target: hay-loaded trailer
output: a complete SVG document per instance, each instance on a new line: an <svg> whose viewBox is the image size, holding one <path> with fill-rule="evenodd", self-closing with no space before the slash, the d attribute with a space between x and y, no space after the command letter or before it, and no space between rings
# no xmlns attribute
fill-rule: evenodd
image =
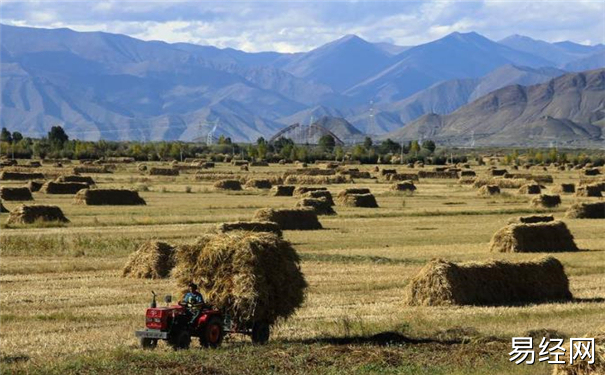
<svg viewBox="0 0 605 375"><path fill-rule="evenodd" d="M171 295L165 297L166 307L157 307L156 294L152 292L153 296L152 302L145 315L145 329L134 332L136 336L140 341L141 347L145 349L155 349L159 340L165 340L174 350L186 349L190 347L192 337L198 337L202 347L215 348L220 346L225 335L235 333L249 335L255 344L267 344L270 334L270 324L262 322L250 322L240 326L236 325L229 316L207 304L203 304L194 307L199 309L199 315L194 319L191 311L192 305L188 306L180 302L175 305L169 305L172 301Z"/></svg>

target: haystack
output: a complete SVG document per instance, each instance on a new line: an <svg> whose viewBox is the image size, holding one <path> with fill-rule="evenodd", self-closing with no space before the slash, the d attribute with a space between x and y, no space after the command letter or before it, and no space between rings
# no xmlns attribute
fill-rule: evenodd
<svg viewBox="0 0 605 375"><path fill-rule="evenodd" d="M565 224L559 221L526 224L522 223L516 224L511 224L498 230L493 236L490 243L490 251L501 252L559 252L578 251L573 236Z"/></svg>
<svg viewBox="0 0 605 375"><path fill-rule="evenodd" d="M348 195L340 196L336 199L340 205L351 207L378 208L377 202L373 194L346 194Z"/></svg>
<svg viewBox="0 0 605 375"><path fill-rule="evenodd" d="M295 209L280 209L264 208L256 211L253 217L252 221L268 221L277 223L282 230L311 230L322 229L322 226L317 217L316 212L312 209L303 208Z"/></svg>
<svg viewBox="0 0 605 375"><path fill-rule="evenodd" d="M305 194L312 191L327 191L327 187L315 187L301 186L295 188L292 195L296 197L301 197Z"/></svg>
<svg viewBox="0 0 605 375"><path fill-rule="evenodd" d="M134 252L130 255L128 260L123 269L122 276L125 277L153 279L161 279L169 277L171 271L175 264L174 255L175 249L170 245L166 243L157 241L150 241L143 244Z"/></svg>
<svg viewBox="0 0 605 375"><path fill-rule="evenodd" d="M270 180L266 179L251 179L246 182L245 186L246 188L261 189L270 189L272 188L272 184Z"/></svg>
<svg viewBox="0 0 605 375"><path fill-rule="evenodd" d="M458 179L459 177L458 173L459 172L455 171L445 170L447 171L419 171L418 173L418 177L423 178L431 178L452 179Z"/></svg>
<svg viewBox="0 0 605 375"><path fill-rule="evenodd" d="M6 201L29 201L34 199L28 187L0 187L0 198Z"/></svg>
<svg viewBox="0 0 605 375"><path fill-rule="evenodd" d="M43 181L38 181L30 180L28 183L28 188L30 191L31 192L38 192L42 187L44 183Z"/></svg>
<svg viewBox="0 0 605 375"><path fill-rule="evenodd" d="M134 190L118 189L82 189L76 193L74 200L74 204L97 205L146 205L145 200L139 196L138 192Z"/></svg>
<svg viewBox="0 0 605 375"><path fill-rule="evenodd" d="M343 190L342 190L338 193L337 197L339 198L343 197L347 195L356 194L370 194L371 192L369 188L348 188Z"/></svg>
<svg viewBox="0 0 605 375"><path fill-rule="evenodd" d="M552 257L547 257L536 261L516 262L495 261L480 263L467 263L457 264L440 259L435 259L429 262L410 282L406 287L404 293L404 303L408 305L429 306L472 305L500 305L570 300L572 295L569 289L569 283L562 264L556 259Z"/></svg>
<svg viewBox="0 0 605 375"><path fill-rule="evenodd" d="M112 173L110 166L106 165L101 166L83 165L81 166L77 166L73 168L73 172L74 174L87 173Z"/></svg>
<svg viewBox="0 0 605 375"><path fill-rule="evenodd" d="M553 189L554 192L559 193L574 193L575 191L575 184L573 183L563 183L556 186Z"/></svg>
<svg viewBox="0 0 605 375"><path fill-rule="evenodd" d="M497 185L500 189L508 188L510 189L515 188L519 188L526 184L527 184L527 180L523 179L517 179L495 178L476 178L473 183L473 188L479 188L485 185Z"/></svg>
<svg viewBox="0 0 605 375"><path fill-rule="evenodd" d="M293 175L321 176L331 176L336 174L336 171L331 169L309 168L299 168L295 169L290 169L284 172L283 175L284 178Z"/></svg>
<svg viewBox="0 0 605 375"><path fill-rule="evenodd" d="M531 216L524 216L511 219L507 222L510 224L517 223L523 223L527 224L532 223L551 222L554 221L554 216L550 215L533 215Z"/></svg>
<svg viewBox="0 0 605 375"><path fill-rule="evenodd" d="M588 219L605 219L605 202L596 202L594 203L577 203L572 205L566 212L565 217L569 218Z"/></svg>
<svg viewBox="0 0 605 375"><path fill-rule="evenodd" d="M417 189L413 182L408 180L403 182L397 183L391 185L390 190L395 191L400 191L413 192Z"/></svg>
<svg viewBox="0 0 605 375"><path fill-rule="evenodd" d="M492 169L488 171L488 174L492 176L503 176L509 172L505 169Z"/></svg>
<svg viewBox="0 0 605 375"><path fill-rule="evenodd" d="M601 188L599 184L593 184L589 185L581 186L576 189L575 196L582 197L600 197L602 196L601 192Z"/></svg>
<svg viewBox="0 0 605 375"><path fill-rule="evenodd" d="M7 208L3 206L3 204L0 200L0 213L4 213L8 212Z"/></svg>
<svg viewBox="0 0 605 375"><path fill-rule="evenodd" d="M84 183L90 186L95 184L95 182L92 177L88 176L72 175L62 175L55 179L55 182L73 182Z"/></svg>
<svg viewBox="0 0 605 375"><path fill-rule="evenodd" d="M593 176L601 174L598 168L587 168L583 170L584 175L587 176Z"/></svg>
<svg viewBox="0 0 605 375"><path fill-rule="evenodd" d="M137 169L141 172L147 171L148 167L144 164L138 164L137 167Z"/></svg>
<svg viewBox="0 0 605 375"><path fill-rule="evenodd" d="M500 188L496 185L485 185L481 187L480 187L477 194L485 196L492 195L500 194L501 193Z"/></svg>
<svg viewBox="0 0 605 375"><path fill-rule="evenodd" d="M213 186L217 189L223 190L227 190L238 191L243 189L239 180L221 180L216 182Z"/></svg>
<svg viewBox="0 0 605 375"><path fill-rule="evenodd" d="M273 186L271 192L273 196L292 196L294 192L295 188L295 186L289 185L276 185L278 186Z"/></svg>
<svg viewBox="0 0 605 375"><path fill-rule="evenodd" d="M179 173L179 169L175 168L167 168L153 167L149 169L149 175L166 176L178 176L180 172Z"/></svg>
<svg viewBox="0 0 605 375"><path fill-rule="evenodd" d="M269 233L240 232L242 231L202 237L194 244L179 247L176 252L176 266L173 272L179 286L183 288L191 282L198 283L204 296L210 304L229 314L236 323L244 325L250 322L264 322L272 325L279 320L289 318L304 302L307 284L300 268L300 258L289 242Z"/></svg>
<svg viewBox="0 0 605 375"><path fill-rule="evenodd" d="M322 198L326 200L330 206L334 206L334 201L332 195L329 191L325 190L318 190L314 191L310 191L302 195L303 198Z"/></svg>
<svg viewBox="0 0 605 375"><path fill-rule="evenodd" d="M86 183L74 182L59 182L49 181L44 184L40 190L40 192L48 194L76 194L79 190L86 189L90 186Z"/></svg>
<svg viewBox="0 0 605 375"><path fill-rule="evenodd" d="M541 194L540 196L536 197L531 200L531 205L535 207L552 208L559 206L561 203L561 197L558 195L551 195Z"/></svg>
<svg viewBox="0 0 605 375"><path fill-rule="evenodd" d="M20 205L11 211L7 223L10 224L30 224L36 222L36 221L69 223L69 220L64 215L62 211L58 206L40 205Z"/></svg>
<svg viewBox="0 0 605 375"><path fill-rule="evenodd" d="M594 338L594 363L590 364L588 358L582 359L579 357L574 360L573 364L569 364L570 343L568 340L563 347L565 348L565 364L556 364L553 369L552 375L605 375L605 331L602 330L596 334L590 333L582 336L586 338Z"/></svg>
<svg viewBox="0 0 605 375"><path fill-rule="evenodd" d="M387 181L409 181L407 180L415 181L419 181L419 177L418 174L410 173L397 173L395 174L387 174L385 177Z"/></svg>
<svg viewBox="0 0 605 375"><path fill-rule="evenodd" d="M298 201L295 207L300 208L311 208L315 211L317 215L334 215L337 213L333 209L331 204L324 198L304 198Z"/></svg>
<svg viewBox="0 0 605 375"><path fill-rule="evenodd" d="M272 233L282 238L282 232L278 224L273 222L263 221L240 221L238 222L234 222L222 223L218 225L216 229L218 233L224 233L234 231L266 232Z"/></svg>
<svg viewBox="0 0 605 375"><path fill-rule="evenodd" d="M40 180L45 178L43 173L32 173L22 172L6 171L2 171L4 172L0 172L0 180L22 180L20 181L29 180Z"/></svg>
<svg viewBox="0 0 605 375"><path fill-rule="evenodd" d="M460 176L463 177L469 177L476 176L476 172L472 170L463 170L460 172Z"/></svg>
<svg viewBox="0 0 605 375"><path fill-rule="evenodd" d="M318 176L296 175L290 175L285 178L284 183L287 184L336 184L347 183L351 182L350 177L341 175L331 176Z"/></svg>
<svg viewBox="0 0 605 375"><path fill-rule="evenodd" d="M518 193L523 194L540 194L541 192L541 186L537 184L526 184L521 187L518 191Z"/></svg>

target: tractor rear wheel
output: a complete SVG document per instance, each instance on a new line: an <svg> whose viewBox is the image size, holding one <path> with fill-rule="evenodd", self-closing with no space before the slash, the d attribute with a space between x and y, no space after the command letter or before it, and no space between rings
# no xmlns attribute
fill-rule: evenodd
<svg viewBox="0 0 605 375"><path fill-rule="evenodd" d="M256 322L253 324L251 337L254 344L262 345L266 344L269 340L270 334L270 325L265 322Z"/></svg>
<svg viewBox="0 0 605 375"><path fill-rule="evenodd" d="M143 349L151 349L149 350L156 349L158 340L157 339L147 338L144 337L140 339L140 344Z"/></svg>
<svg viewBox="0 0 605 375"><path fill-rule="evenodd" d="M200 344L205 347L216 348L220 346L224 337L224 333L221 319L215 316L209 319L203 329L202 335L200 337Z"/></svg>
<svg viewBox="0 0 605 375"><path fill-rule="evenodd" d="M189 349L191 342L191 338L190 333L186 330L179 330L173 334L169 341L170 346L175 350L185 349Z"/></svg>

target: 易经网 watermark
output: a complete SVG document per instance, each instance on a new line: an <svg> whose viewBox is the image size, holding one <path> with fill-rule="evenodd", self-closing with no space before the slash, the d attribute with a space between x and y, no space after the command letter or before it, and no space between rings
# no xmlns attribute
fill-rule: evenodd
<svg viewBox="0 0 605 375"><path fill-rule="evenodd" d="M534 348L534 343L532 337L512 337L512 350L509 354L510 358L509 361L514 362L518 365L523 363L531 365L537 362L546 362L552 364L572 364L580 360L585 361L589 364L593 364L595 360L594 338L570 338L568 350L563 345L565 340L555 338L549 339L543 338L537 348ZM536 350L538 352L536 357Z"/></svg>

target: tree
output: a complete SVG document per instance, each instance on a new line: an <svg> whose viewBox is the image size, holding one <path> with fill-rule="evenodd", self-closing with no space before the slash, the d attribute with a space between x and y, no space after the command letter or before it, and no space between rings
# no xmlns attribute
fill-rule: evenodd
<svg viewBox="0 0 605 375"><path fill-rule="evenodd" d="M365 149L368 150L373 146L373 142L371 138L369 137L365 137L364 142L363 144Z"/></svg>
<svg viewBox="0 0 605 375"><path fill-rule="evenodd" d="M260 159L265 159L268 149L266 142L262 142L264 143L259 143L256 148L257 148L257 157Z"/></svg>
<svg viewBox="0 0 605 375"><path fill-rule="evenodd" d="M339 146L335 148L335 154L336 160L343 160L345 155L345 153L342 147L340 146Z"/></svg>
<svg viewBox="0 0 605 375"><path fill-rule="evenodd" d="M434 141L430 140L427 140L422 143L422 148L429 150L432 154L435 150L436 148L436 145Z"/></svg>
<svg viewBox="0 0 605 375"><path fill-rule="evenodd" d="M60 126L53 126L49 132L48 134L48 138L51 144L56 145L62 147L64 143L68 141L69 139L68 135L65 133L64 129Z"/></svg>
<svg viewBox="0 0 605 375"><path fill-rule="evenodd" d="M3 127L0 133L0 141L5 142L12 142L12 136L10 132L4 127Z"/></svg>
<svg viewBox="0 0 605 375"><path fill-rule="evenodd" d="M388 139L382 142L378 148L378 152L383 155L391 153L395 153L400 152L400 145L389 138Z"/></svg>
<svg viewBox="0 0 605 375"><path fill-rule="evenodd" d="M412 154L416 155L420 150L420 146L417 140L413 140L415 141L411 141L409 147L409 152Z"/></svg>
<svg viewBox="0 0 605 375"><path fill-rule="evenodd" d="M12 138L14 142L18 142L22 140L24 138L22 134L20 132L16 131L12 133Z"/></svg>
<svg viewBox="0 0 605 375"><path fill-rule="evenodd" d="M319 144L323 151L331 152L334 148L336 144L334 137L328 134L322 136L319 140Z"/></svg>
<svg viewBox="0 0 605 375"><path fill-rule="evenodd" d="M262 136L257 139L257 145L261 145L262 144L266 145L267 143L267 142L264 138L264 136L263 138Z"/></svg>

